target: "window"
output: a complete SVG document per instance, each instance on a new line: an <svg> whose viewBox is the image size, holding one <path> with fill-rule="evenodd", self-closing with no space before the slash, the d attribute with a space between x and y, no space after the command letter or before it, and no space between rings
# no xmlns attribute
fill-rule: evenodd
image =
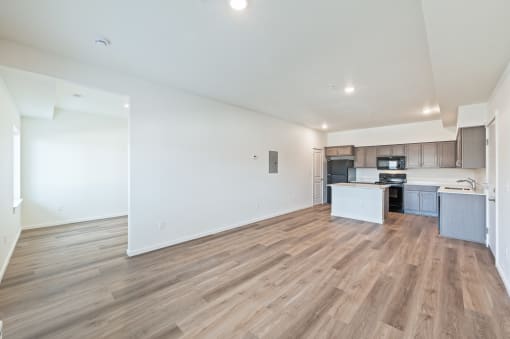
<svg viewBox="0 0 510 339"><path fill-rule="evenodd" d="M16 208L22 203L21 194L21 152L20 147L21 149L20 133L19 129L13 125L13 207Z"/></svg>

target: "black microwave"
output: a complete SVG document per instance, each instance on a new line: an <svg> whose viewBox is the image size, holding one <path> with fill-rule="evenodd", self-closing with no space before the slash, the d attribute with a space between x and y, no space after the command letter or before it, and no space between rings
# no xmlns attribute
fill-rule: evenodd
<svg viewBox="0 0 510 339"><path fill-rule="evenodd" d="M382 170L401 170L406 169L406 158L403 156L395 156L391 157L377 157L377 169Z"/></svg>

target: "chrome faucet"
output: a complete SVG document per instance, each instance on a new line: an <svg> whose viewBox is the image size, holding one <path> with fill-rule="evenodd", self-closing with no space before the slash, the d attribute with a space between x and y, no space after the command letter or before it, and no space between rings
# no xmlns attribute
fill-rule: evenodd
<svg viewBox="0 0 510 339"><path fill-rule="evenodd" d="M468 177L469 178L465 179L457 180L457 183L466 182L470 184L472 190L476 190L476 186L477 184L476 180Z"/></svg>

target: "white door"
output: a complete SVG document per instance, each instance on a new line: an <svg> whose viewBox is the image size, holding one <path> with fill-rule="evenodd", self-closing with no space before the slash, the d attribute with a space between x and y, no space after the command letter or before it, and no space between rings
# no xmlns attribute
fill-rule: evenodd
<svg viewBox="0 0 510 339"><path fill-rule="evenodd" d="M314 149L313 152L313 204L315 205L323 203L323 151L318 149Z"/></svg>
<svg viewBox="0 0 510 339"><path fill-rule="evenodd" d="M487 172L488 182L488 216L487 220L488 224L488 244L493 254L496 255L496 239L497 235L496 230L496 189L497 185L496 178L496 121L494 120L488 127L488 166Z"/></svg>

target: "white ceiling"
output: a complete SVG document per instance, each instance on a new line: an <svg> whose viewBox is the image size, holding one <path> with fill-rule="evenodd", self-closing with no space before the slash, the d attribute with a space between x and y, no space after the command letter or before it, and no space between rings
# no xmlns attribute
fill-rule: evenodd
<svg viewBox="0 0 510 339"><path fill-rule="evenodd" d="M92 64L106 67L161 82L225 102L270 114L317 129L326 121L332 131L368 127L441 118L438 114L425 116L421 113L424 107L439 104L443 121L450 124L455 122L457 106L486 101L510 57L510 0L425 0L396 0L389 2L373 0L277 0L251 0L248 10L241 13L230 10L227 0L153 0L140 2L135 0L83 1L47 0L43 2L0 0L0 37L19 42ZM113 42L107 49L93 45L95 38L103 35ZM351 82L358 90L354 96L345 96L342 88ZM336 85L338 90L331 90L330 84Z"/></svg>
<svg viewBox="0 0 510 339"><path fill-rule="evenodd" d="M4 80L9 91L22 116L35 118L52 119L56 111L63 111L106 115L120 117L127 117L129 109L125 105L129 103L127 97L95 89L88 88L61 80L37 74L26 72L5 67L0 67L0 77Z"/></svg>

